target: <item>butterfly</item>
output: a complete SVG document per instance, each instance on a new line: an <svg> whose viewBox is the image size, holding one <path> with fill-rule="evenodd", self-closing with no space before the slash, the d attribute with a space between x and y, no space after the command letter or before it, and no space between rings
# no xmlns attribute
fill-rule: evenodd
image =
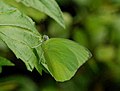
<svg viewBox="0 0 120 91"><path fill-rule="evenodd" d="M50 38L46 35L44 35L39 45L35 46L36 47L41 46L41 47L43 51L42 55L40 56L45 58L44 59L44 60L46 64L42 64L57 81L62 81L60 82L65 81L71 79L74 75L80 66L84 64L92 55L89 50L75 42L67 39L57 38Z"/></svg>

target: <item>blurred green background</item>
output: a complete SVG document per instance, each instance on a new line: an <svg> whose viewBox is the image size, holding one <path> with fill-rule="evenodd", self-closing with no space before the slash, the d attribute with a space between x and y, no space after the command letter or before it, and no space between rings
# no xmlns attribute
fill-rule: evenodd
<svg viewBox="0 0 120 91"><path fill-rule="evenodd" d="M29 16L36 22L36 26L40 33L42 34L46 34L50 37L54 37L67 38L73 40L86 47L92 52L93 56L90 60L89 60L81 67L79 69L75 75L72 79L66 82L62 83L56 82L50 75L43 72L43 73L42 77L35 69L32 73L28 71L25 67L24 63L22 63L22 61L16 59L15 55L8 49L4 43L0 40L0 55L1 55L11 60L12 60L12 62L16 64L16 66L10 67L3 67L3 71L0 75L0 91L120 91L120 0L56 0L58 3L60 7L63 12L64 19L66 24L66 29L64 29L52 19L49 17L31 8L28 8L11 0L9 3L10 4L18 8Z"/></svg>

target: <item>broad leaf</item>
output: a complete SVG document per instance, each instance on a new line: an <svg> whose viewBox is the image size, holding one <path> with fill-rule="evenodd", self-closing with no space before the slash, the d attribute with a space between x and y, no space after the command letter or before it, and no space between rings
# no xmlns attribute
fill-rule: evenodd
<svg viewBox="0 0 120 91"><path fill-rule="evenodd" d="M23 14L18 10L15 8L5 4L1 1L0 2L0 25L3 26L15 26L19 27L24 28L33 32L37 34L38 34L38 33L35 27L35 23L27 16Z"/></svg>
<svg viewBox="0 0 120 91"><path fill-rule="evenodd" d="M38 22L42 19L45 19L46 17L46 15L44 13L40 12L37 10L31 7L31 8L24 5L24 4L16 2L16 0L1 0L4 2L10 5L15 7L21 11L22 12L29 16L33 19Z"/></svg>
<svg viewBox="0 0 120 91"><path fill-rule="evenodd" d="M66 39L55 38L51 38L53 39L50 39L44 42L42 45L43 50L45 59L45 64L48 66L45 66L54 78L58 81L64 81L68 80L76 73L77 69L91 57L91 53L85 48L74 42Z"/></svg>
<svg viewBox="0 0 120 91"><path fill-rule="evenodd" d="M39 44L40 38L41 37L38 33L35 27L34 26L34 22L28 17L22 14L15 8L13 8L9 6L4 4L5 3L0 2L0 37L7 45L15 54L18 57L16 58L20 58L23 62L24 61L26 65L28 70L32 71L34 67L34 64L37 60L36 56L33 51L33 48L31 47L35 47L34 46Z"/></svg>
<svg viewBox="0 0 120 91"><path fill-rule="evenodd" d="M35 8L36 9L42 12L43 12L51 17L55 20L63 27L65 27L64 21L62 15L61 11L58 5L55 0L17 0L15 1L20 2L29 7Z"/></svg>
<svg viewBox="0 0 120 91"><path fill-rule="evenodd" d="M0 27L0 37L7 45L15 54L17 57L18 58L19 58L24 61L28 69L28 70L32 71L32 70L34 67L34 63L37 59L32 49L28 44L32 44L33 41L31 40L36 37L33 37L32 34L30 38L28 34L23 32L23 31L27 31L25 30L23 30L19 28L8 26L10 27L3 26L5 27ZM24 36L23 38L21 37ZM13 36L12 34L13 32Z"/></svg>

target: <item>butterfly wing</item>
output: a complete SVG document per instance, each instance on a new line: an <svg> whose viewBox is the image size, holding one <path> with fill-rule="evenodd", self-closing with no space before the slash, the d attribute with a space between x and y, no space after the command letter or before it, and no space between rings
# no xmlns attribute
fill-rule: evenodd
<svg viewBox="0 0 120 91"><path fill-rule="evenodd" d="M64 81L68 80L75 74L77 70L90 56L90 52L83 47L76 43L72 41L65 39L55 38L51 38L53 39L50 39L44 42L42 46L44 52L45 62L47 66L47 68L52 76L56 79L54 80L60 81Z"/></svg>

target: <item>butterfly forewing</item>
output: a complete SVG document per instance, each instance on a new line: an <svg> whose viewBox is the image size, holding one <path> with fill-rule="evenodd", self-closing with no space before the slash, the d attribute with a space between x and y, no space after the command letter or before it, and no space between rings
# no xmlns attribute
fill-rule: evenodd
<svg viewBox="0 0 120 91"><path fill-rule="evenodd" d="M44 52L44 54L45 60L49 70L50 74L58 81L63 81L68 80L75 74L77 70L90 56L90 52L85 48L74 42L66 39L56 38L52 38L48 40L47 40L42 44L42 48Z"/></svg>

